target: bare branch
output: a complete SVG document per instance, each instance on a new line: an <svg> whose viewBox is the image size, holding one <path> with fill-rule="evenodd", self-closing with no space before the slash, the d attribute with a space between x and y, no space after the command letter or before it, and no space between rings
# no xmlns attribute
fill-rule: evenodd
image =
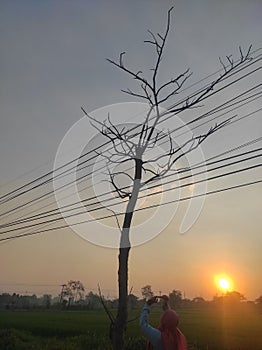
<svg viewBox="0 0 262 350"><path fill-rule="evenodd" d="M159 43L158 45L157 41L145 40L144 39L144 43L149 43L155 45L156 45L157 48L160 48Z"/></svg>
<svg viewBox="0 0 262 350"><path fill-rule="evenodd" d="M142 168L143 169L145 173L149 172L153 174L154 176L158 176L158 173L151 169L147 168L146 169L143 165Z"/></svg>
<svg viewBox="0 0 262 350"><path fill-rule="evenodd" d="M175 79L171 79L171 80L165 83L161 86L160 86L156 92L157 96L159 94L161 90L162 90L168 86L174 84L180 85L178 83L180 79L185 77L185 75L187 80L192 74L191 72L187 77L188 71L189 73L190 68L188 68L185 72L181 74L177 77ZM181 86L181 83L180 84Z"/></svg>
<svg viewBox="0 0 262 350"><path fill-rule="evenodd" d="M120 52L119 63L120 61L120 66L123 67L124 66L123 63L123 55L127 54L125 53L127 52L122 52L121 54Z"/></svg>
<svg viewBox="0 0 262 350"><path fill-rule="evenodd" d="M217 123L208 130L205 134L193 137L185 142L184 144L180 146L175 149L173 148L171 136L170 139L170 149L168 153L159 156L153 159L147 160L149 161L144 161L144 164L153 162L157 163L159 160L163 160L164 158L169 157L164 166L158 165L159 169L162 168L163 170L157 173L152 172L153 176L149 179L143 182L140 187L142 187L153 181L154 181L164 176L167 172L171 170L174 164L181 158L199 147L200 144L204 141L211 135L231 123L233 117L231 117L226 120L221 122L222 123ZM181 151L179 155L174 158L172 157ZM189 146L188 149L184 150L185 146Z"/></svg>
<svg viewBox="0 0 262 350"><path fill-rule="evenodd" d="M115 211L107 207L104 207L113 214L116 220L117 226L121 234L121 232L122 232L118 217L118 216L115 212Z"/></svg>
<svg viewBox="0 0 262 350"><path fill-rule="evenodd" d="M222 59L221 58L220 56L219 59L219 60L222 66L223 66L224 72L227 72L227 69Z"/></svg>
<svg viewBox="0 0 262 350"><path fill-rule="evenodd" d="M151 114L155 107L153 104L150 104L150 107L148 111L145 119L143 124L142 125L142 129L139 137L139 141L137 145L138 148L141 148L142 146L142 153L144 152L146 148L145 143L146 138L148 133L148 131L150 128L148 122L149 124L149 119Z"/></svg>
<svg viewBox="0 0 262 350"><path fill-rule="evenodd" d="M153 40L145 40L145 42L155 46L157 53L157 59L154 68L152 68L153 74L152 81L151 85L146 78L141 75L143 71L140 70L136 73L126 67L123 61L123 57L126 52L122 52L119 57L119 62L114 61L108 58L107 61L116 66L130 75L136 80L142 82L141 87L144 93L144 94L137 93L130 90L131 89L121 90L125 93L131 95L131 96L148 100L151 105L160 103L157 100L157 96L156 79L158 72L160 63L162 59L163 52L170 27L171 13L174 7L171 7L168 12L166 29L164 36L158 33L157 34L157 38L154 33L148 30ZM179 90L183 84L176 82L177 88L172 91L167 98L163 99L165 101ZM165 87L163 87L159 90L161 90ZM175 81L172 82L175 83Z"/></svg>
<svg viewBox="0 0 262 350"><path fill-rule="evenodd" d="M129 89L125 90L121 89L122 92L135 97L142 98L148 100L148 96L147 95L143 95L141 94L135 93Z"/></svg>
<svg viewBox="0 0 262 350"><path fill-rule="evenodd" d="M196 140L196 137L192 137L191 139L187 140L184 144L180 146L175 149L171 147L169 152L164 154L162 154L154 158L150 159L146 161L144 161L144 164L151 163L155 163L162 159L167 157L171 157L178 153L178 152L182 151L184 147L189 146L187 145L191 144L190 149L192 146L192 142L193 144Z"/></svg>
<svg viewBox="0 0 262 350"><path fill-rule="evenodd" d="M147 89L147 85L143 84L141 84L141 87L144 92L147 99L151 105L153 105L152 96L152 95L148 93Z"/></svg>
<svg viewBox="0 0 262 350"><path fill-rule="evenodd" d="M227 59L231 68L231 70L234 66L234 62L232 58L231 59L232 55L228 55L230 56L226 56Z"/></svg>
<svg viewBox="0 0 262 350"><path fill-rule="evenodd" d="M83 107L81 107L81 109L87 117L96 123L101 125L103 127L104 124L101 122L97 120L89 114L87 113Z"/></svg>
<svg viewBox="0 0 262 350"><path fill-rule="evenodd" d="M94 123L90 121L90 125L94 128L100 133L103 134L102 129L101 129L96 125Z"/></svg>
<svg viewBox="0 0 262 350"><path fill-rule="evenodd" d="M120 132L111 122L109 118L108 121L109 122L111 126L104 125L102 129L103 130L97 129L99 132L110 140L116 156L129 157L129 159L133 159L134 155L134 151L136 144L129 139L134 136L132 135L131 137L126 135L127 132L124 133L125 128L123 128ZM123 161L119 162L120 163Z"/></svg>
<svg viewBox="0 0 262 350"><path fill-rule="evenodd" d="M135 79L140 81L146 85L151 91L153 91L153 87L150 85L146 79L140 76L141 72L142 71L135 73L129 69L124 66L123 63L122 58L120 62L121 63L118 63L110 59L107 59L107 61L116 66L130 75Z"/></svg>
<svg viewBox="0 0 262 350"><path fill-rule="evenodd" d="M105 153L100 152L96 152L96 154L106 159L108 164L110 163L119 165L122 164L126 163L133 160L135 158L130 157L128 158L120 157L119 154L115 154L108 151L109 155L108 155ZM113 157L118 157L121 159L117 160L113 159Z"/></svg>
<svg viewBox="0 0 262 350"><path fill-rule="evenodd" d="M251 60L254 58L250 57L251 50L252 48L252 44L251 44L248 49L246 55L245 57L244 55L243 61L247 60Z"/></svg>
<svg viewBox="0 0 262 350"><path fill-rule="evenodd" d="M130 137L124 139L123 137L124 133L124 127L120 132L116 127L110 120L110 116L109 114L107 120L110 126L106 126L106 121L102 122L101 122L97 120L86 112L82 106L81 108L82 110L87 117L91 120L90 123L96 130L104 136L108 138L111 142L115 151L118 155L124 156L128 156L130 157L134 155L133 150L135 145L136 144L131 141L130 142ZM117 140L124 140L129 151L129 152L125 151L122 147L123 151L122 153L120 150L116 147L120 145L124 145L121 143L117 146L115 142ZM95 124L98 124L102 127L100 128ZM131 146L127 144L131 142ZM117 162L118 164L122 163L122 160L121 163ZM105 155L101 154L99 154L103 156ZM95 123L91 122L94 121Z"/></svg>
<svg viewBox="0 0 262 350"><path fill-rule="evenodd" d="M131 193L129 192L127 192L122 189L119 188L115 182L115 180L114 180L116 175L113 172L112 174L110 170L108 167L108 172L110 179L111 183L113 186L119 197L123 199L128 197L129 199L131 195Z"/></svg>
<svg viewBox="0 0 262 350"><path fill-rule="evenodd" d="M241 46L239 46L239 50L241 58L239 59L243 60L244 58L244 57Z"/></svg>
<svg viewBox="0 0 262 350"><path fill-rule="evenodd" d="M109 318L111 322L111 324L114 324L115 322L114 316L111 313L107 307L104 301L104 299L101 292L100 286L98 283L98 289L100 301L103 306L103 307Z"/></svg>
<svg viewBox="0 0 262 350"><path fill-rule="evenodd" d="M159 33L157 33L158 36L163 42L164 40L163 36Z"/></svg>
<svg viewBox="0 0 262 350"><path fill-rule="evenodd" d="M163 131L162 130L155 133L157 134L153 137L152 143L147 145L148 150L149 149L153 149L156 145L158 141L162 138Z"/></svg>
<svg viewBox="0 0 262 350"><path fill-rule="evenodd" d="M241 56L238 62L236 63L231 57L231 55L227 56L226 57L229 63L227 67L223 62L221 58L219 58L219 60L224 70L224 73L219 76L216 80L212 81L206 89L195 98L191 100L188 98L186 102L181 107L173 109L170 109L170 112L179 112L193 107L200 103L200 102L208 96L211 96L210 92L213 90L216 85L223 81L223 79L227 76L233 71L247 61L251 60L250 54L251 46L248 49L248 50L246 55L243 54L242 49L240 54Z"/></svg>
<svg viewBox="0 0 262 350"><path fill-rule="evenodd" d="M113 174L118 175L122 175L126 176L132 181L134 181L134 178L130 175L128 173L122 172L116 172Z"/></svg>
<svg viewBox="0 0 262 350"><path fill-rule="evenodd" d="M161 104L165 102L172 96L179 93L181 89L188 78L189 79L191 77L192 73L188 74L190 75L185 76L183 80L180 82L176 81L172 82L175 83L177 86L177 88L176 88L170 92L167 96L162 99L163 100L158 101L159 104Z"/></svg>
<svg viewBox="0 0 262 350"><path fill-rule="evenodd" d="M209 136L215 132L226 126L230 124L233 117L231 117L226 120L219 123L215 123L215 125L209 129L209 130L205 135L201 135L197 137L198 141L198 144L200 144Z"/></svg>
<svg viewBox="0 0 262 350"><path fill-rule="evenodd" d="M158 72L159 67L162 57L162 56L166 41L170 28L171 13L173 9L173 7L171 7L168 12L166 30L164 35L162 38L162 43L160 46L158 53L158 55L152 79L153 83L154 92L156 92L156 79Z"/></svg>
<svg viewBox="0 0 262 350"><path fill-rule="evenodd" d="M157 54L159 55L160 54L161 46L158 42L156 37L153 32L152 33L149 29L148 31L152 37L154 39L152 40L145 40L144 43L154 44L153 45L155 46Z"/></svg>

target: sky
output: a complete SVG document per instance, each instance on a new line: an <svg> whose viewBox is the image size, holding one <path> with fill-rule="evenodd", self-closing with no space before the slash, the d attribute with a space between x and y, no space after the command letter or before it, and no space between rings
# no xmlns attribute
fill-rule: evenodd
<svg viewBox="0 0 262 350"><path fill-rule="evenodd" d="M162 32L165 25L167 10L174 5L175 9L161 76L165 79L170 77L171 72L179 73L189 67L193 72L191 79L192 84L221 68L218 58L232 54L237 58L239 45L246 51L251 43L254 49L261 48L261 19L262 5L260 0L203 0L151 1L147 0L121 1L113 0L83 1L79 0L35 1L2 0L0 4L0 38L1 42L0 75L0 153L1 162L0 190L3 194L33 179L51 169L60 143L69 129L83 117L82 106L89 112L108 105L135 101L119 91L129 86L130 79L106 62L105 58L117 58L120 52L126 51L128 65L138 68L147 67L152 60L152 51L144 45L148 29ZM262 295L261 270L261 186L258 184L206 197L201 214L187 233L179 234L179 228L186 209L186 203L180 203L173 219L154 239L131 249L129 269L130 273L129 285L138 296L142 287L149 283L155 292L167 293L175 289L181 290L190 298L198 296L210 299L219 291L214 283L214 276L224 274L231 278L233 288L252 300ZM96 245L82 239L70 229L65 229L0 243L0 292L39 293L58 294L61 284L73 279L82 281L87 290L97 291L98 282L105 294L113 298L117 293L117 250ZM216 134L204 144L203 151L206 158L261 136L262 125L260 112L250 118L246 118ZM261 170L257 169L231 178L208 183L208 190L261 179ZM214 104L242 91L245 84L250 87L261 82L261 72L257 71L252 77L209 102L209 109ZM240 116L262 106L259 99L241 112ZM186 123L197 111L180 118ZM2 213L9 209L0 203L0 209Z"/></svg>

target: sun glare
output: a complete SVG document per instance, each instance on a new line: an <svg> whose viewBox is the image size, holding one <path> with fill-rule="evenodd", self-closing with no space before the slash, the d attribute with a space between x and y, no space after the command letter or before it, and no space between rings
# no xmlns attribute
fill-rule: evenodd
<svg viewBox="0 0 262 350"><path fill-rule="evenodd" d="M227 290L230 288L230 284L228 280L224 278L220 278L218 282L220 287L222 288L220 289Z"/></svg>
<svg viewBox="0 0 262 350"><path fill-rule="evenodd" d="M228 276L224 275L219 275L215 277L215 282L217 287L224 293L225 293L232 290L232 281Z"/></svg>

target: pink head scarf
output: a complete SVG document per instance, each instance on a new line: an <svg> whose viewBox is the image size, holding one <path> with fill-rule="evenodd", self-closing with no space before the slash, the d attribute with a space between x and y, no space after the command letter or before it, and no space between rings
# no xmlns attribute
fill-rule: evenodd
<svg viewBox="0 0 262 350"><path fill-rule="evenodd" d="M161 334L162 346L164 350L187 350L187 346L186 339L185 337L177 327L179 321L178 316L175 311L174 311L170 309L164 312L161 318L161 322L159 327L157 328L160 330ZM152 348L151 344L148 344L147 348L148 350L152 349Z"/></svg>

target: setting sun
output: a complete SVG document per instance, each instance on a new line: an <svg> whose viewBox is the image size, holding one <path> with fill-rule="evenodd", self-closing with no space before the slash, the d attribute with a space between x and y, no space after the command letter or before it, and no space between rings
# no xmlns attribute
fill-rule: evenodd
<svg viewBox="0 0 262 350"><path fill-rule="evenodd" d="M219 275L215 276L215 282L217 287L224 292L224 293L232 290L232 285L233 285L232 281L228 276L224 275Z"/></svg>
<svg viewBox="0 0 262 350"><path fill-rule="evenodd" d="M218 283L221 288L221 289L225 290L229 290L230 286L230 284L228 280L224 278L220 278L222 279L219 279Z"/></svg>

